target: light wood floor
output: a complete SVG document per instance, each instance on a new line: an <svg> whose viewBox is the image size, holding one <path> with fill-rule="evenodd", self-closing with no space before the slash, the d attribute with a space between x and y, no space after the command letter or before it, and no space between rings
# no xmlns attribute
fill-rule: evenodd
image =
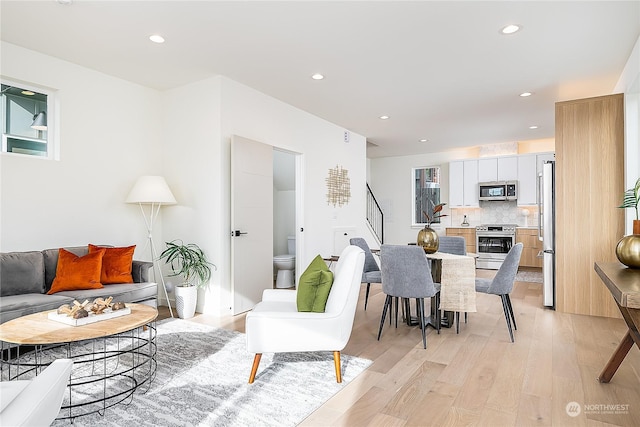
<svg viewBox="0 0 640 427"><path fill-rule="evenodd" d="M463 426L471 425L494 426L640 426L640 351L633 347L609 385L595 380L627 330L623 320L558 313L542 308L541 284L516 282L511 297L518 327L514 344L510 342L500 300L497 296L478 294L478 313L469 313L469 323L462 323L459 336L453 329L443 329L439 335L431 328L428 333L427 348L423 350L420 329L399 324L397 329L386 324L380 341L376 340L384 297L378 284L373 283L367 311L363 310L365 285L363 285L351 339L343 353L373 360L373 365L306 419L301 426ZM219 318L206 315L198 315L191 320L244 332L244 316ZM579 405L580 413L573 418L565 410L572 401ZM478 276L490 277L493 272L478 269ZM162 310L160 315L167 316L169 310Z"/></svg>

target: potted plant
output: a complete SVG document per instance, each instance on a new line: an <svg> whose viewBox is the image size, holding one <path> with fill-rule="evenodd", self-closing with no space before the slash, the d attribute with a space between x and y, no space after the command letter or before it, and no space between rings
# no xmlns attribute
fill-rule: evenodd
<svg viewBox="0 0 640 427"><path fill-rule="evenodd" d="M171 276L177 276L181 275L184 279L183 283L175 287L175 298L176 308L179 317L184 319L194 317L197 299L197 288L204 285L211 278L212 268L216 269L216 266L208 261L202 249L197 245L192 243L184 244L182 240L175 240L170 242L166 242L166 248L161 254L159 259L164 259L165 263L169 265L172 271Z"/></svg>
<svg viewBox="0 0 640 427"><path fill-rule="evenodd" d="M417 239L417 244L423 247L426 253L436 253L439 247L439 240L437 232L431 228L432 223L437 219L448 215L446 215L441 213L442 210L446 203L441 203L434 206L430 214L422 210L422 212L426 219L426 224L424 228L419 231Z"/></svg>
<svg viewBox="0 0 640 427"><path fill-rule="evenodd" d="M638 178L634 187L625 191L622 203L618 208L631 208L635 209L636 218L633 222L633 234L640 234L640 221L638 207L640 200L640 178Z"/></svg>

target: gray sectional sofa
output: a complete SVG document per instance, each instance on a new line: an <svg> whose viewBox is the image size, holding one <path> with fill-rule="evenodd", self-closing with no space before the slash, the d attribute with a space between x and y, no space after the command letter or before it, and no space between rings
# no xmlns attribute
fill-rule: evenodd
<svg viewBox="0 0 640 427"><path fill-rule="evenodd" d="M133 260L132 269L132 276L135 283L105 285L100 289L95 289L59 292L51 295L47 295L55 277L57 266L59 249L48 249L41 251L16 252L0 253L0 324L5 322L29 314L58 308L61 304L70 304L75 300L82 302L87 299L91 301L99 297L106 298L113 295L114 301L122 301L126 303L141 303L157 307L157 284L149 281L149 269L154 265L150 262ZM88 252L88 246L63 248L79 256L85 256Z"/></svg>

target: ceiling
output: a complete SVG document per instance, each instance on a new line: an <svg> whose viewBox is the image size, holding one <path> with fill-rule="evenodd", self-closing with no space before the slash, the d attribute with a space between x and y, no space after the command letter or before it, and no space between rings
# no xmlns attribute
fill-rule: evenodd
<svg viewBox="0 0 640 427"><path fill-rule="evenodd" d="M225 76L368 138L368 157L377 157L437 152L463 147L549 138L554 136L554 102L612 93L640 32L640 1L505 2L462 1L354 1L350 2L292 1L277 2L263 1L86 1L80 0L0 1L2 40L162 91L219 74ZM500 35L499 30L510 22L522 25L521 31L511 35ZM155 45L147 37L160 33L167 42ZM311 80L313 73L323 73L324 80ZM525 91L534 93L528 98L518 96Z"/></svg>

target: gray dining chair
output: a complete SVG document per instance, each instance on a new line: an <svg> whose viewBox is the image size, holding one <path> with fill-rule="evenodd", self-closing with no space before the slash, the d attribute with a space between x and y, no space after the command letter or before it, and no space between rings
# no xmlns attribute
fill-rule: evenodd
<svg viewBox="0 0 640 427"><path fill-rule="evenodd" d="M403 245L390 245L382 244L381 249L381 263L382 289L386 296L380 323L378 338L380 340L388 309L390 317L394 298L396 302L395 313L397 328L398 308L398 298L407 299L416 299L416 305L418 313L418 320L422 333L423 346L426 350L426 330L424 302L424 298L436 297L435 305L438 305L439 290L432 278L430 264L421 246ZM439 310L436 310L435 328L439 331L440 321Z"/></svg>
<svg viewBox="0 0 640 427"><path fill-rule="evenodd" d="M439 246L438 251L441 252L459 255L467 255L466 246L466 241L464 237L458 236L439 236Z"/></svg>
<svg viewBox="0 0 640 427"><path fill-rule="evenodd" d="M511 322L513 322L513 329L517 330L516 322L509 294L512 291L522 252L523 247L523 243L516 243L509 251L503 263L493 279L477 278L475 282L476 292L498 295L501 297L505 317L511 340L511 342L514 342L513 332Z"/></svg>
<svg viewBox="0 0 640 427"><path fill-rule="evenodd" d="M464 237L458 236L439 236L439 246L438 251L440 252L453 254L458 255L467 255L466 246L466 241ZM455 312L456 333L459 333L459 312ZM465 323L467 323L467 314L465 311Z"/></svg>
<svg viewBox="0 0 640 427"><path fill-rule="evenodd" d="M358 237L350 239L350 244L360 247L365 253L365 263L362 278L362 282L367 284L366 288L364 310L366 310L367 306L371 283L382 283L381 272L377 262L376 262L372 253L365 239Z"/></svg>

